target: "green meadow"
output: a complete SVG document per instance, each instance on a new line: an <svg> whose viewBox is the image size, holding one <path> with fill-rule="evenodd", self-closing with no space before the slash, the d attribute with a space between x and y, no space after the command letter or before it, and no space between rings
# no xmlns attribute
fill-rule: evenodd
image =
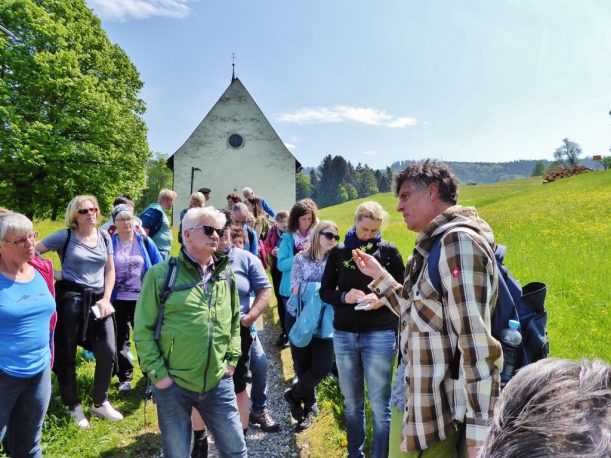
<svg viewBox="0 0 611 458"><path fill-rule="evenodd" d="M520 282L540 281L547 284L548 327L552 356L567 358L601 358L611 362L610 346L611 334L609 311L611 292L609 281L611 274L611 170L585 174L542 186L540 178L536 178L486 185L461 187L459 204L476 207L481 215L493 228L498 242L508 246L506 264ZM44 455L51 457L153 457L158 447L155 407L150 403L147 409L148 426L144 427L142 392L144 380L137 369L134 377L138 387L125 397L116 394L116 379L111 386L110 397L117 409L125 414L125 420L117 424L92 419L92 430L81 432L70 421L62 406L55 386L43 436ZM308 444L308 452L304 456L340 457L345 451L345 436L338 425L342 416L341 397L333 380L326 380L320 390L322 412L312 428L298 435L297 444ZM384 229L383 237L397 245L407 261L417 235L407 231L400 215L395 212L396 198L389 193L372 196L390 213L390 221ZM353 214L359 200L320 210L318 217L334 220L343 232L351 226ZM90 395L94 364L81 359L78 370L79 385L86 412L91 402ZM41 238L64 226L61 222L35 221ZM285 366L291 365L285 349L282 358ZM58 268L57 257L52 256ZM284 368L290 374L292 368ZM269 313L268 318L278 315Z"/></svg>

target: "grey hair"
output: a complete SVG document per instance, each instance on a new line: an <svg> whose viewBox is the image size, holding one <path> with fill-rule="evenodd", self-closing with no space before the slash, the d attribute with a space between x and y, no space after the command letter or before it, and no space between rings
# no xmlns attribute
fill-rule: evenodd
<svg viewBox="0 0 611 458"><path fill-rule="evenodd" d="M193 228L199 225L199 222L202 217L212 217L215 221L215 227L220 229L224 227L226 222L226 218L224 214L213 207L195 207L188 210L185 215L182 221L182 232L184 238L185 231Z"/></svg>
<svg viewBox="0 0 611 458"><path fill-rule="evenodd" d="M526 366L520 370L504 389L497 404L486 441L480 450L480 458L522 457L596 457L609 456L611 450L611 366L602 360L582 361L548 358Z"/></svg>
<svg viewBox="0 0 611 458"><path fill-rule="evenodd" d="M0 242L5 242L7 233L12 232L23 233L34 230L32 221L22 214L10 211L0 214Z"/></svg>

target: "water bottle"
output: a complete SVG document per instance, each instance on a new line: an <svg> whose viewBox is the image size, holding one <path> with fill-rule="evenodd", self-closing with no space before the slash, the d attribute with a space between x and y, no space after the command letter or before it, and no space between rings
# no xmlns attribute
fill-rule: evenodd
<svg viewBox="0 0 611 458"><path fill-rule="evenodd" d="M501 388L512 378L521 356L520 345L522 341L522 336L519 330L520 326L519 322L515 320L509 320L508 327L501 332L500 338L503 350L504 363L502 372L501 373Z"/></svg>

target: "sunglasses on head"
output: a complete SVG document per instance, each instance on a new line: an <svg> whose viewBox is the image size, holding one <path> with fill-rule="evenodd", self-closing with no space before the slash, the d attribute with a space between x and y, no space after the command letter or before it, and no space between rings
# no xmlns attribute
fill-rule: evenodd
<svg viewBox="0 0 611 458"><path fill-rule="evenodd" d="M98 208L92 207L91 208L81 209L80 208L77 212L82 215L84 215L90 213L96 213L98 212Z"/></svg>
<svg viewBox="0 0 611 458"><path fill-rule="evenodd" d="M196 229L201 228L205 235L207 236L211 236L216 232L219 237L222 237L224 230L224 228L218 229L212 226L206 225L202 225L194 227L191 229Z"/></svg>
<svg viewBox="0 0 611 458"><path fill-rule="evenodd" d="M338 241L340 240L340 236L332 233L330 232L322 232L321 230L320 235L321 235L325 237L329 240L333 240Z"/></svg>

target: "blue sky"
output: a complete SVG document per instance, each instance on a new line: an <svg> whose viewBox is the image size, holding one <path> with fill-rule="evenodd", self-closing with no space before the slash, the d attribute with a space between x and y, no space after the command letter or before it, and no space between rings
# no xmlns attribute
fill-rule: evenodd
<svg viewBox="0 0 611 458"><path fill-rule="evenodd" d="M326 154L340 154L353 162L381 168L395 161L433 157L456 161L506 161L518 159L550 159L565 136L581 144L585 155L608 154L611 143L611 5L608 0L475 0L469 1L347 0L86 0L98 15L111 39L125 50L141 73L151 150L171 154L181 146L231 82L231 53L236 52L236 73L291 151L306 166L317 166Z"/></svg>

